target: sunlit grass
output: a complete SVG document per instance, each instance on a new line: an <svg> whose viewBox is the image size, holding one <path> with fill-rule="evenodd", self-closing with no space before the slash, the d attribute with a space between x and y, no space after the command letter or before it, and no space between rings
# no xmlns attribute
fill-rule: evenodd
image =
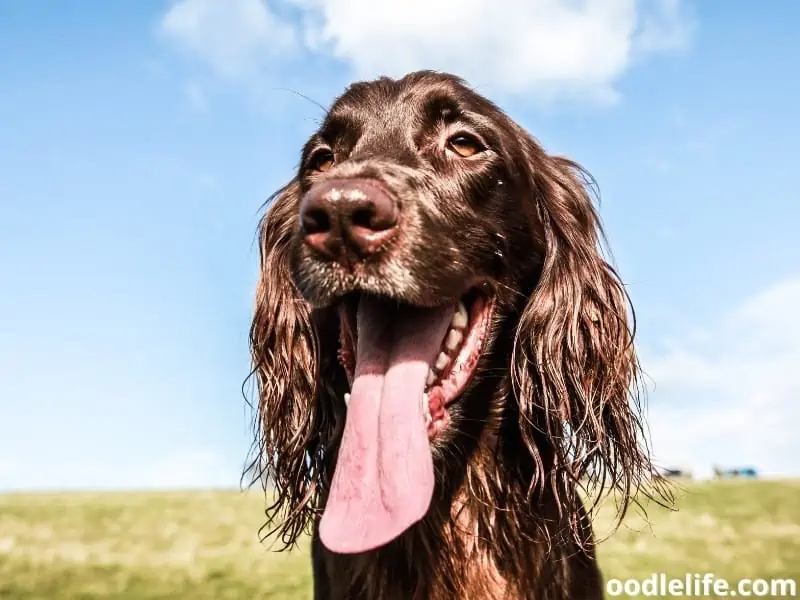
<svg viewBox="0 0 800 600"><path fill-rule="evenodd" d="M0 495L0 599L174 598L179 599L243 598L310 599L310 567L307 545L293 553L272 553L258 541L258 529L263 521L264 496L256 492L179 492L28 495ZM711 572L726 579L791 577L800 581L800 481L727 481L689 484L679 495L677 513L653 507L649 512L649 523L632 513L621 530L600 546L599 555L606 578L642 578L659 571L680 579L687 573ZM599 532L608 531L611 510L600 512L595 523Z"/></svg>

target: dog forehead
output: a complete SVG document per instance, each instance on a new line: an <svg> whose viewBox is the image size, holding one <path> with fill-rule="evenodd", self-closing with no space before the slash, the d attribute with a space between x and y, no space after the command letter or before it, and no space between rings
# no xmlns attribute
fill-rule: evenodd
<svg viewBox="0 0 800 600"><path fill-rule="evenodd" d="M388 155L407 154L410 159L419 132L428 129L433 123L426 116L422 94L417 90L411 90L379 81L351 87L332 107L320 131L322 137L340 142L347 148L350 156L378 153Z"/></svg>
<svg viewBox="0 0 800 600"><path fill-rule="evenodd" d="M408 125L409 121L415 121L422 111L422 90L402 89L396 85L389 86L379 80L352 86L335 102L328 114L329 120L351 124L361 129L386 130Z"/></svg>
<svg viewBox="0 0 800 600"><path fill-rule="evenodd" d="M453 75L429 71L420 71L411 73L399 79L384 77L373 80L353 83L335 100L328 113L328 118L334 121L344 120L359 125L370 124L378 127L390 125L408 125L409 120L422 126L426 120L437 120L442 117L442 111L457 112L456 107L474 104L470 100L479 97L461 79Z"/></svg>

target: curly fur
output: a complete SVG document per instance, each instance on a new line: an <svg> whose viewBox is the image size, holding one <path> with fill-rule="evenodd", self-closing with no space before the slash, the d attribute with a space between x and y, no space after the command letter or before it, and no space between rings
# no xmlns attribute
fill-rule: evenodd
<svg viewBox="0 0 800 600"><path fill-rule="evenodd" d="M269 528L290 548L305 534L311 534L316 598L408 599L443 598L602 598L603 592L590 521L595 507L609 494L617 498L619 519L644 496L669 503L669 493L652 468L641 413L640 371L633 343L633 311L622 283L602 252L604 236L592 199L593 180L573 161L549 155L517 123L454 76L421 71L399 80L386 79L356 84L334 103L318 133L306 145L297 177L272 198L260 229L260 274L250 338L258 397L255 456L250 473L275 488L267 513ZM338 360L338 319L330 301L347 281L311 260L298 240L298 209L303 195L323 176L309 172L308 159L323 141L336 153L336 177L376 177L414 208L406 236L409 242L393 250L382 284L407 302L430 306L453 299L452 291L473 277L485 282L497 303L482 359L468 387L451 409L451 426L433 444L438 487L427 517L385 547L356 556L331 554L316 539L316 526L330 484L346 413L342 398L349 385ZM492 150L483 163L450 164L439 150L439 129L448 125L467 115Z"/></svg>

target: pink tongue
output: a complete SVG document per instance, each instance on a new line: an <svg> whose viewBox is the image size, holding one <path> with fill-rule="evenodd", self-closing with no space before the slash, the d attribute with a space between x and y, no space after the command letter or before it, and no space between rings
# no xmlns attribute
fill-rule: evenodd
<svg viewBox="0 0 800 600"><path fill-rule="evenodd" d="M347 417L329 496L319 527L320 540L329 550L340 553L359 553L379 547L394 539L425 515L429 507L434 488L433 462L421 402L429 366L435 358L453 315L453 308L421 309L399 308L394 304L363 297L358 307L356 365Z"/></svg>

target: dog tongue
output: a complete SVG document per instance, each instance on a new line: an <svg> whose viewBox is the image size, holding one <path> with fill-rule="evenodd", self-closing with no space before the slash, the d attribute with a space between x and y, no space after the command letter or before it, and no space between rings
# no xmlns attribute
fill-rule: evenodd
<svg viewBox="0 0 800 600"><path fill-rule="evenodd" d="M356 364L347 417L331 487L319 528L320 539L329 550L340 553L359 553L379 547L394 539L425 515L429 507L434 488L433 461L421 402L429 366L435 358L453 315L453 308L424 309L405 307L372 298L362 298L358 306Z"/></svg>

